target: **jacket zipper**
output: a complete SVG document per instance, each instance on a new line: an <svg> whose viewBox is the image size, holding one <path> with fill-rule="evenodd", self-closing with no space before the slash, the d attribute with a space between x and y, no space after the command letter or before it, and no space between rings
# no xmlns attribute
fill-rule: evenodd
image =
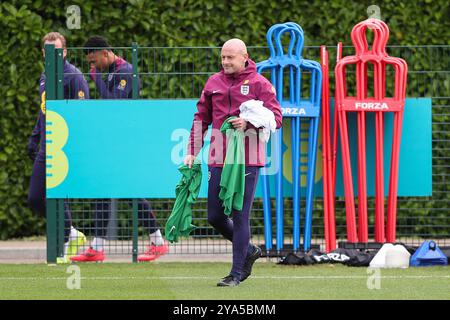
<svg viewBox="0 0 450 320"><path fill-rule="evenodd" d="M229 109L228 116L232 115L231 114L231 88L234 84L234 80L233 80L231 85L228 89L228 93L229 105Z"/></svg>

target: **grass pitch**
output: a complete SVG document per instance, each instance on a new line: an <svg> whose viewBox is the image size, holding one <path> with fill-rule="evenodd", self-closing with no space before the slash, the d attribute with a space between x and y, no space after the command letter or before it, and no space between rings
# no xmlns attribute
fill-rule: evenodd
<svg viewBox="0 0 450 320"><path fill-rule="evenodd" d="M450 299L450 267L441 267L398 269L380 269L376 273L365 268L354 268L341 265L281 266L271 262L258 261L254 267L252 276L237 287L231 288L216 287L217 281L229 273L230 263L182 263L176 262L141 264L120 263L80 264L49 266L44 264L32 265L0 265L0 299L111 299L204 300L226 300L237 299L248 300L346 299ZM74 277L78 274L73 270L79 270L80 280L80 289L69 289L67 285L76 287L77 283ZM72 269L76 265L80 269Z"/></svg>

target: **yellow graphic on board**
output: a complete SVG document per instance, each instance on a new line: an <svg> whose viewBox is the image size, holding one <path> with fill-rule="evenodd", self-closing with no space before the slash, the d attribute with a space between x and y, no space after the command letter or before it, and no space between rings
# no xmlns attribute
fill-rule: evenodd
<svg viewBox="0 0 450 320"><path fill-rule="evenodd" d="M68 140L69 132L67 124L63 117L56 112L47 110L46 119L46 186L48 190L61 184L65 179L69 170L69 165L67 156L62 150Z"/></svg>

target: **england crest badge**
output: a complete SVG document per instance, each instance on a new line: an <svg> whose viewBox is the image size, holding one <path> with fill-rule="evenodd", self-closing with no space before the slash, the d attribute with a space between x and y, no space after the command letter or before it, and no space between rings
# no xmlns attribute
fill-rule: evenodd
<svg viewBox="0 0 450 320"><path fill-rule="evenodd" d="M241 85L240 90L241 94L246 95L248 95L249 91L249 85Z"/></svg>

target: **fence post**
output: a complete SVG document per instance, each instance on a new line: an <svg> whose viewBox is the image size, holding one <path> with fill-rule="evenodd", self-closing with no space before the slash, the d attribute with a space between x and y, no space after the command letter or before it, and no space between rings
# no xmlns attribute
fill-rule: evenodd
<svg viewBox="0 0 450 320"><path fill-rule="evenodd" d="M57 223L56 219L57 215L56 206L56 199L46 199L46 222L47 244L47 263L56 263L57 253ZM45 74L46 78L45 85L45 90L46 100L56 98L56 69L55 52L55 48L53 44L45 44Z"/></svg>
<svg viewBox="0 0 450 320"><path fill-rule="evenodd" d="M63 50L65 49L59 48L55 50L56 52L56 100L60 100L64 99L64 84L63 80L64 74L64 63Z"/></svg>
<svg viewBox="0 0 450 320"><path fill-rule="evenodd" d="M57 245L56 241L57 237L56 214L56 199L49 199L46 203L46 213L47 217L46 221L47 243L47 263L56 263L57 251Z"/></svg>
<svg viewBox="0 0 450 320"><path fill-rule="evenodd" d="M50 199L56 201L57 225L57 257L63 257L64 255L64 240L65 222L64 210L65 211L64 199Z"/></svg>
<svg viewBox="0 0 450 320"><path fill-rule="evenodd" d="M65 212L66 208L64 199L57 199L57 247L57 256L61 257L64 256L64 244L65 222ZM56 100L60 100L64 99L64 61L63 50L64 49L60 48L55 49L56 55Z"/></svg>
<svg viewBox="0 0 450 320"><path fill-rule="evenodd" d="M139 97L139 89L138 68L138 51L137 53L138 48L138 44L134 41L132 44L132 63L133 69L132 90L132 98L134 99L138 99Z"/></svg>
<svg viewBox="0 0 450 320"><path fill-rule="evenodd" d="M138 202L135 197L132 201L132 224L133 232L132 230L133 240L133 251L132 258L133 262L137 262L138 246ZM132 92L132 99L139 99L139 91L138 68L138 54L137 52L138 46L136 42L132 42L132 63L133 69Z"/></svg>
<svg viewBox="0 0 450 320"><path fill-rule="evenodd" d="M132 198L132 247L133 245L132 254L132 260L133 262L137 262L138 248L138 199L134 198L133 200Z"/></svg>
<svg viewBox="0 0 450 320"><path fill-rule="evenodd" d="M137 262L138 248L138 201L135 197L132 201L132 235L133 241L132 260L134 263ZM132 99L139 99L139 91L138 68L138 56L137 52L138 46L136 42L132 42L132 63L133 69L132 92Z"/></svg>

